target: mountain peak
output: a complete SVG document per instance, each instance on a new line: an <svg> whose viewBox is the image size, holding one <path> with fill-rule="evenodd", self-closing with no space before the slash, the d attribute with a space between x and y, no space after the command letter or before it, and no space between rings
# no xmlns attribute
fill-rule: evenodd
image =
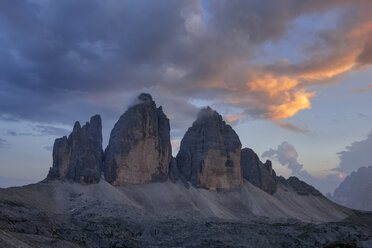
<svg viewBox="0 0 372 248"><path fill-rule="evenodd" d="M104 169L105 179L113 185L133 185L165 180L168 175L168 168L171 161L170 127L169 120L163 112L162 108L157 108L150 94L142 93L136 98L139 102L127 110L119 119L112 130L108 146L105 151L105 164Z"/></svg>
<svg viewBox="0 0 372 248"><path fill-rule="evenodd" d="M198 115L198 118L187 131L181 142L180 150L176 158L178 167L181 174L195 186L215 190L228 190L240 187L243 183L240 161L240 157L241 143L239 137L231 127L225 123L220 115L209 107L201 109Z"/></svg>
<svg viewBox="0 0 372 248"><path fill-rule="evenodd" d="M207 121L209 120L219 122L223 122L223 118L222 117L218 112L214 110L209 106L208 106L201 109L198 114L197 119L196 121L200 122L201 121Z"/></svg>
<svg viewBox="0 0 372 248"><path fill-rule="evenodd" d="M362 210L372 211L372 179L372 165L368 167L360 167L357 171L353 172L348 176L344 180L337 188L334 192L332 199L336 202L347 207Z"/></svg>
<svg viewBox="0 0 372 248"><path fill-rule="evenodd" d="M144 102L152 102L153 100L151 94L147 93L141 93L138 97L138 99Z"/></svg>

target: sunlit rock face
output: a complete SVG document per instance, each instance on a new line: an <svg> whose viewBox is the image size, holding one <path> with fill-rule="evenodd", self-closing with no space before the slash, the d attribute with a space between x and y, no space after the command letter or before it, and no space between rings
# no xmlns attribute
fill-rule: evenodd
<svg viewBox="0 0 372 248"><path fill-rule="evenodd" d="M264 163L261 162L257 155L253 150L248 148L244 148L241 152L241 158L240 162L242 167L243 175L244 178L257 187L261 189L270 194L272 194L276 191L277 187L277 177L275 172L272 168L272 163L268 160Z"/></svg>
<svg viewBox="0 0 372 248"><path fill-rule="evenodd" d="M170 127L169 120L163 112L162 107L157 108L155 103L152 99L151 95L142 93L137 99L136 104L132 106L123 114L115 125L110 136L109 144L105 151L104 171L105 179L113 185L133 185L166 180L171 159Z"/></svg>
<svg viewBox="0 0 372 248"><path fill-rule="evenodd" d="M238 136L232 128L224 122L221 116L215 111L208 107L200 111L197 119L187 131L181 142L180 150L176 158L178 169L183 176L195 186L215 190L228 190L240 187L243 183L242 171L240 164L241 143Z"/></svg>
<svg viewBox="0 0 372 248"><path fill-rule="evenodd" d="M51 168L47 177L49 179L68 179L82 183L95 183L99 182L101 175L101 170L103 157L102 142L102 124L100 115L94 115L82 128L79 122L76 122L74 126L73 131L68 138L65 136L55 140L53 151L53 167Z"/></svg>

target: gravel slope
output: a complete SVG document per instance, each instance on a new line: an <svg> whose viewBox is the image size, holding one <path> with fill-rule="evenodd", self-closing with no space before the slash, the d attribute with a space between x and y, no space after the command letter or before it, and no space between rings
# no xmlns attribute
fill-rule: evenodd
<svg viewBox="0 0 372 248"><path fill-rule="evenodd" d="M243 187L237 190L225 192L216 192L168 182L124 187L114 187L105 181L92 185L83 185L59 181L52 181L16 188L0 189L0 247L162 247L322 247L327 245L346 244L350 247L370 247L372 240L372 218L370 213L356 212L339 206L322 197L308 196L300 196L281 184L274 195L270 195L246 182Z"/></svg>

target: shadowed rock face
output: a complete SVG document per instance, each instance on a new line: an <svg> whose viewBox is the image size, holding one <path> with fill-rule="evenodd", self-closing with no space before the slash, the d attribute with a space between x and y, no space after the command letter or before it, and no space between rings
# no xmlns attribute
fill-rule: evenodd
<svg viewBox="0 0 372 248"><path fill-rule="evenodd" d="M107 181L114 185L133 185L166 180L171 159L170 127L169 120L163 112L162 107L156 108L156 104L152 99L151 95L142 93L137 100L137 104L131 107L123 114L115 125L110 136L109 144L105 151L104 174Z"/></svg>
<svg viewBox="0 0 372 248"><path fill-rule="evenodd" d="M337 188L334 192L333 196L331 199L340 204L355 209L368 211L372 211L372 165L368 167L360 167L357 171L352 173L348 176L345 179Z"/></svg>
<svg viewBox="0 0 372 248"><path fill-rule="evenodd" d="M49 179L70 179L77 182L84 183L95 183L99 182L101 175L101 170L103 157L102 142L102 124L100 115L94 115L82 128L79 122L76 122L74 126L73 131L68 138L65 136L55 140L53 151L53 166L50 170L47 177Z"/></svg>
<svg viewBox="0 0 372 248"><path fill-rule="evenodd" d="M248 148L244 148L241 152L241 158L240 162L242 167L243 177L251 183L257 187L261 189L270 194L276 193L277 185L277 179L276 174L272 167L271 161L268 160L264 163L261 162L257 155L253 150Z"/></svg>
<svg viewBox="0 0 372 248"><path fill-rule="evenodd" d="M215 111L208 107L200 111L197 119L187 131L181 142L180 150L176 158L178 168L181 174L195 186L215 190L228 190L240 187L243 183L242 173L240 163L241 143L238 136L232 128L224 122L221 116Z"/></svg>

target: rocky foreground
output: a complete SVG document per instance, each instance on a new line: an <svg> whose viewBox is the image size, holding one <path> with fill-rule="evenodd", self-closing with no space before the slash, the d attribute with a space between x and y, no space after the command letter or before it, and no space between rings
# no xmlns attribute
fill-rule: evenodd
<svg viewBox="0 0 372 248"><path fill-rule="evenodd" d="M328 247L372 247L372 215L343 208L323 198L319 199L315 196L304 196L294 195L289 188L281 185L273 196L246 182L241 189L227 192L216 192L172 182L156 183L126 187L115 187L105 182L92 185L84 185L63 181L53 181L23 187L0 190L0 247ZM336 244L346 244L350 246L331 246Z"/></svg>

